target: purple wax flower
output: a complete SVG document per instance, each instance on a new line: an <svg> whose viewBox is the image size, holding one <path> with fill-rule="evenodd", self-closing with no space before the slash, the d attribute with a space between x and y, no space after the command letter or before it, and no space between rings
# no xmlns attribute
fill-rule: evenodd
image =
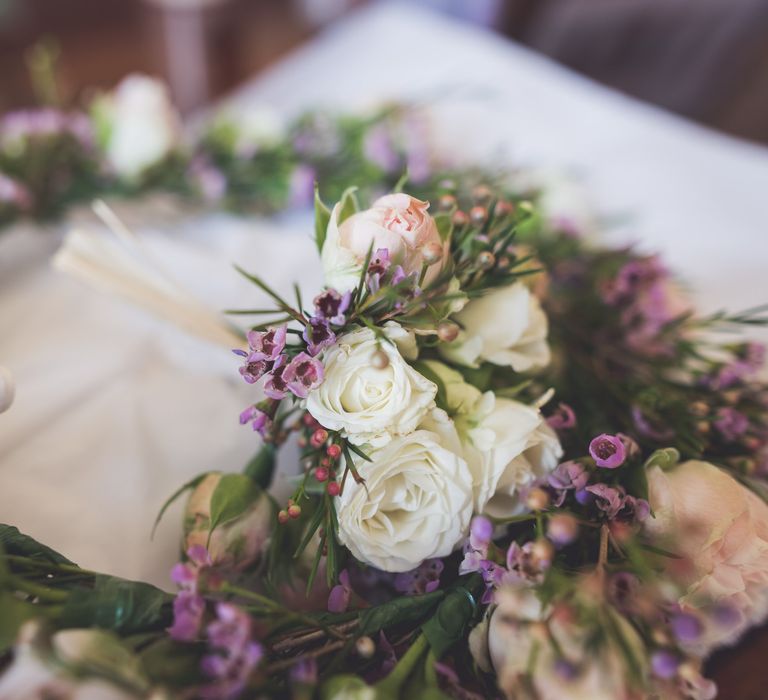
<svg viewBox="0 0 768 700"><path fill-rule="evenodd" d="M171 637L178 641L193 641L198 637L205 610L205 600L199 595L187 590L181 590L174 599L173 608L174 619L172 626L168 630Z"/></svg>
<svg viewBox="0 0 768 700"><path fill-rule="evenodd" d="M397 591L409 595L419 595L432 592L439 587L440 580L440 576L444 568L443 560L437 559L430 559L424 561L420 566L411 571L397 574L394 581L394 586Z"/></svg>
<svg viewBox="0 0 768 700"><path fill-rule="evenodd" d="M312 204L314 197L314 190L317 173L313 167L304 163L300 163L294 169L291 174L289 185L288 203L290 208L306 208Z"/></svg>
<svg viewBox="0 0 768 700"><path fill-rule="evenodd" d="M626 458L626 446L619 436L615 436L606 434L602 434L593 439L590 443L589 448L589 452L598 467L614 469L622 465Z"/></svg>
<svg viewBox="0 0 768 700"><path fill-rule="evenodd" d="M216 607L217 619L208 626L207 631L210 653L202 658L201 667L204 673L214 681L199 689L199 697L214 700L234 698L240 695L246 686L250 674L263 657L263 648L257 643L252 641L252 626L250 617L234 605L227 603L219 603Z"/></svg>
<svg viewBox="0 0 768 700"><path fill-rule="evenodd" d="M317 355L325 348L333 344L337 338L334 333L330 328L329 321L321 317L311 317L304 329L302 336L307 344L308 353L313 357Z"/></svg>
<svg viewBox="0 0 768 700"><path fill-rule="evenodd" d="M329 612L336 613L341 613L346 611L348 607L351 598L352 590L350 584L348 569L344 569L339 574L339 583L332 588L328 597L327 608Z"/></svg>
<svg viewBox="0 0 768 700"><path fill-rule="evenodd" d="M558 465L547 477L547 484L558 493L554 505L561 506L569 490L575 490L577 493L582 491L588 483L589 475L585 466L578 462L568 461Z"/></svg>
<svg viewBox="0 0 768 700"><path fill-rule="evenodd" d="M296 664L291 668L290 675L291 682L303 685L309 685L313 686L317 684L318 674L317 661L313 658L304 658L298 660Z"/></svg>
<svg viewBox="0 0 768 700"><path fill-rule="evenodd" d="M171 579L182 589L196 593L198 592L199 582L201 572L205 569L212 566L212 560L206 548L201 545L193 545L187 551L188 562L179 563L174 566L171 572Z"/></svg>
<svg viewBox="0 0 768 700"><path fill-rule="evenodd" d="M239 369L239 371L245 381L250 384L254 384L269 370L271 363L261 357L261 353L250 353L245 356L245 363ZM243 351L234 351L239 355Z"/></svg>
<svg viewBox="0 0 768 700"><path fill-rule="evenodd" d="M369 129L365 135L363 141L363 153L366 159L378 167L386 173L393 173L400 168L400 159L395 149L391 135L386 125L380 123Z"/></svg>
<svg viewBox="0 0 768 700"><path fill-rule="evenodd" d="M637 522L641 523L646 521L650 515L650 505L647 500L627 495L624 499L624 504L622 509L619 514L619 519L629 522Z"/></svg>
<svg viewBox="0 0 768 700"><path fill-rule="evenodd" d="M674 678L677 673L680 662L677 656L673 653L667 650L657 650L651 656L651 667L653 674L659 678L666 680Z"/></svg>
<svg viewBox="0 0 768 700"><path fill-rule="evenodd" d="M553 430L565 430L574 428L576 425L576 418L575 413L569 405L561 402L554 413L547 418L547 423Z"/></svg>
<svg viewBox="0 0 768 700"><path fill-rule="evenodd" d="M303 352L295 356L284 370L283 378L289 390L295 395L300 398L306 398L311 390L315 389L322 383L324 375L323 365L316 359Z"/></svg>
<svg viewBox="0 0 768 700"><path fill-rule="evenodd" d="M269 415L257 407L253 405L247 408L240 414L239 419L241 426L250 422L253 430L259 432L264 438L268 435L272 428L272 421Z"/></svg>
<svg viewBox="0 0 768 700"><path fill-rule="evenodd" d="M671 627L674 634L677 639L682 642L689 642L696 641L701 635L703 631L703 626L700 620L695 616L689 613L680 612L674 615L670 622Z"/></svg>
<svg viewBox="0 0 768 700"><path fill-rule="evenodd" d="M282 326L278 328L270 328L266 331L262 332L254 331L249 331L247 335L248 342L252 352L250 356L254 359L262 359L274 362L280 355L285 347L287 332L286 326Z"/></svg>
<svg viewBox="0 0 768 700"><path fill-rule="evenodd" d="M382 280L391 267L391 262L389 250L385 248L379 248L373 254L369 263L367 274L367 284L370 291L374 293L380 289Z"/></svg>
<svg viewBox="0 0 768 700"><path fill-rule="evenodd" d="M283 375L287 365L285 364L285 356L281 356L275 363L264 384L264 391L266 396L274 400L279 400L285 397L288 391L288 388Z"/></svg>
<svg viewBox="0 0 768 700"><path fill-rule="evenodd" d="M730 407L722 407L717 412L717 417L713 424L726 442L734 442L746 432L749 426L748 418L742 413Z"/></svg>
<svg viewBox="0 0 768 700"><path fill-rule="evenodd" d="M669 440L674 434L671 429L661 429L654 426L643 413L641 409L637 406L631 407L631 413L634 424L640 434L651 439L659 441Z"/></svg>
<svg viewBox="0 0 768 700"><path fill-rule="evenodd" d="M608 582L608 596L615 606L625 612L630 611L640 592L640 581L637 576L629 572L617 572L611 576Z"/></svg>
<svg viewBox="0 0 768 700"><path fill-rule="evenodd" d="M602 483L598 483L586 487L586 491L594 495L597 508L605 513L606 517L610 520L614 520L624 506L625 496L623 488L619 487L613 487Z"/></svg>
<svg viewBox="0 0 768 700"><path fill-rule="evenodd" d="M347 291L344 295L333 289L329 289L314 298L316 317L327 319L331 323L338 326L344 325L346 321L345 313L349 307L351 300L351 291Z"/></svg>
<svg viewBox="0 0 768 700"><path fill-rule="evenodd" d="M188 171L188 175L206 202L215 204L221 201L226 193L227 185L227 179L223 172L208 161L208 159L203 157L196 157L191 161Z"/></svg>

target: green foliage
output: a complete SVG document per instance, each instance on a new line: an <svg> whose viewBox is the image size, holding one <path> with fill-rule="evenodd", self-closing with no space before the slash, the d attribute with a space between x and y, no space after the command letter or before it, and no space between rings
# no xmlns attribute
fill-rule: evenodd
<svg viewBox="0 0 768 700"><path fill-rule="evenodd" d="M152 530L152 537L169 506L174 502L183 494L187 491L195 488L212 472L207 472L193 478L184 484L171 495L163 504L154 522Z"/></svg>
<svg viewBox="0 0 768 700"><path fill-rule="evenodd" d="M375 635L381 630L400 625L413 625L428 616L445 597L445 593L439 590L427 594L416 596L406 596L395 598L390 601L366 610L360 615L360 635Z"/></svg>
<svg viewBox="0 0 768 700"><path fill-rule="evenodd" d="M54 550L38 542L31 537L20 532L16 527L5 524L0 524L0 547L6 554L26 557L38 561L48 561L63 564L72 564L69 560ZM2 552L0 552L0 558L2 558Z"/></svg>
<svg viewBox="0 0 768 700"><path fill-rule="evenodd" d="M244 469L244 474L250 478L254 483L263 489L267 489L271 483L276 463L277 448L271 443L265 443L249 462Z"/></svg>
<svg viewBox="0 0 768 700"><path fill-rule="evenodd" d="M466 588L460 586L449 592L440 604L434 616L422 625L422 630L427 639L432 650L437 658L441 657L456 644L464 638L470 621L474 615L476 606L473 596Z"/></svg>
<svg viewBox="0 0 768 700"><path fill-rule="evenodd" d="M319 190L316 183L314 193L314 203L315 219L314 223L315 231L315 242L319 253L321 253L324 245L331 216L331 211L321 200L319 194Z"/></svg>
<svg viewBox="0 0 768 700"><path fill-rule="evenodd" d="M209 537L218 526L235 519L244 513L263 493L263 489L248 476L244 474L223 474L211 496L211 508Z"/></svg>
<svg viewBox="0 0 768 700"><path fill-rule="evenodd" d="M149 584L125 580L105 575L96 575L93 587L77 587L71 591L57 620L57 624L63 628L95 627L125 634L162 630L170 624L172 616L171 611L172 596Z"/></svg>

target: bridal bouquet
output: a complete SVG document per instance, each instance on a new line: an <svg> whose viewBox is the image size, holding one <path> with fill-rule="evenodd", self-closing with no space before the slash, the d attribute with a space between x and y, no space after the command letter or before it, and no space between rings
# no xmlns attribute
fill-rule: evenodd
<svg viewBox="0 0 768 700"><path fill-rule="evenodd" d="M232 311L251 324L234 353L254 399L238 417L257 453L241 473L213 471L184 484L172 498L186 499L182 559L172 572L177 594L87 571L8 526L0 530L0 649L8 650L0 698L30 684L65 697L123 697L240 698L471 698L712 699L717 689L701 673L702 658L715 647L732 642L768 613L768 389L756 379L764 351L755 343L715 341L719 326L761 323L760 309L734 316L695 316L659 258L592 246L568 225L545 220L536 206L536 193L474 182L470 176L409 187L405 181L364 206L353 186L329 209L315 193L315 238L326 286L284 298L258 276L239 270L272 300L268 307ZM282 447L300 452L291 498L277 503L267 491Z"/></svg>

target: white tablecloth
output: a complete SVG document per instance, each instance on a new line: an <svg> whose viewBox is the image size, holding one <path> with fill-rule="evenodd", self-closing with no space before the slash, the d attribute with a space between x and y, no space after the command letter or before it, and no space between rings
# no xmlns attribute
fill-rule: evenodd
<svg viewBox="0 0 768 700"><path fill-rule="evenodd" d="M646 249L657 250L690 282L696 299L704 309L748 307L768 299L765 271L768 264L768 150L710 132L600 87L498 37L407 6L388 4L362 11L292 55L241 91L233 101L238 106L268 105L287 115L320 103L342 112L390 98L432 98L448 90L433 108L439 143L457 160L484 158L492 163L564 169L579 174L603 217L632 217L606 234L611 241L639 240ZM47 263L61 232L18 229L0 237L0 363L10 367L18 379L17 402L0 420L0 521L12 522L85 566L168 585L167 571L175 559L179 532L178 509L172 511L153 542L147 538L159 504L180 484L205 469L237 470L255 448L253 434L237 425L238 411L249 402L250 390L237 380L236 361L222 350L211 348L50 270ZM228 267L235 260L287 289L298 278L311 295L319 283L307 216L271 222L243 220L225 215L209 215L142 227L141 236L179 280L215 309L259 303L258 294Z"/></svg>

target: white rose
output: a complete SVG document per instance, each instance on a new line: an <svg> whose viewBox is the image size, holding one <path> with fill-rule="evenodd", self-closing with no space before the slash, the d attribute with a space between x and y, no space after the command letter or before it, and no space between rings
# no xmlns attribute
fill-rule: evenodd
<svg viewBox="0 0 768 700"><path fill-rule="evenodd" d="M472 483L466 461L445 446L447 434L420 429L406 436L397 438L384 447L370 454L372 463L358 461L358 467L365 483L358 484L349 479L337 503L340 541L347 546L356 558L385 571L398 572L411 570L427 559L449 555L466 535L472 513ZM453 427L444 412L437 410L430 427L449 432Z"/></svg>
<svg viewBox="0 0 768 700"><path fill-rule="evenodd" d="M476 512L484 512L494 517L506 517L520 511L518 496L520 488L549 473L556 467L563 453L559 440L537 409L514 400L497 397L490 390L484 394L464 380L461 374L439 362L425 361L425 366L438 377L445 390L448 411L454 419L465 458L472 474Z"/></svg>
<svg viewBox="0 0 768 700"><path fill-rule="evenodd" d="M135 178L148 168L158 163L170 153L179 143L181 130L179 117L172 104L166 87L162 82L144 75L133 74L123 80L97 110L97 120L104 120L107 134L106 151L107 160L116 173L127 178Z"/></svg>
<svg viewBox="0 0 768 700"><path fill-rule="evenodd" d="M476 367L480 360L503 366L511 366L515 371L522 372L547 365L550 360L550 350L547 342L548 322L537 298L533 296L527 286L519 282L509 286L493 290L481 297L471 301L455 317L464 329L454 343L439 345L440 352L447 358L459 364Z"/></svg>
<svg viewBox="0 0 768 700"><path fill-rule="evenodd" d="M0 365L0 413L4 412L9 409L13 401L15 393L15 384L13 376L8 369Z"/></svg>
<svg viewBox="0 0 768 700"><path fill-rule="evenodd" d="M466 458L472 471L475 487L476 510L494 517L508 517L521 511L519 496L520 490L555 469L563 453L559 440L537 409L513 400L494 396L492 392L486 392L472 414L464 419L457 419L459 431L464 441Z"/></svg>
<svg viewBox="0 0 768 700"><path fill-rule="evenodd" d="M550 611L543 608L532 589L501 589L497 594L498 605L485 628L480 627L471 647L478 664L485 668L491 667L496 671L499 686L508 698L518 698L521 691L520 679L531 670L537 699L543 700L629 700L633 695L626 682L628 671L620 651L610 646L604 647L598 652L592 649L582 627L556 617L549 620L549 631L557 641L557 647L548 641L539 623L549 616ZM614 615L613 619L626 642L634 650L636 659L642 659L646 656L642 641L631 625L619 615ZM566 658L574 664L574 677L567 677L558 670L556 648L563 651ZM476 638L484 634L488 636L482 640Z"/></svg>
<svg viewBox="0 0 768 700"><path fill-rule="evenodd" d="M434 404L437 387L406 363L397 347L384 340L378 340L372 329L364 328L346 334L337 339L337 343L326 350L323 360L325 374L323 383L309 394L306 408L320 424L329 429L338 431L351 442L358 445L368 443L375 447L384 445L394 437L412 432ZM392 324L384 329L385 335L395 342L399 341L412 352L411 336L399 326ZM372 366L371 358L378 351L384 352L389 362L383 369Z"/></svg>
<svg viewBox="0 0 768 700"><path fill-rule="evenodd" d="M321 255L326 285L342 293L357 287L366 257L372 245L373 253L380 249L388 249L391 265L401 265L406 274L421 273L425 246L438 247L442 252L441 260L429 266L423 285L427 285L438 275L449 252L449 242L442 242L434 220L427 212L429 204L403 193L387 195L378 199L371 208L354 214L338 225L339 203L333 209Z"/></svg>

